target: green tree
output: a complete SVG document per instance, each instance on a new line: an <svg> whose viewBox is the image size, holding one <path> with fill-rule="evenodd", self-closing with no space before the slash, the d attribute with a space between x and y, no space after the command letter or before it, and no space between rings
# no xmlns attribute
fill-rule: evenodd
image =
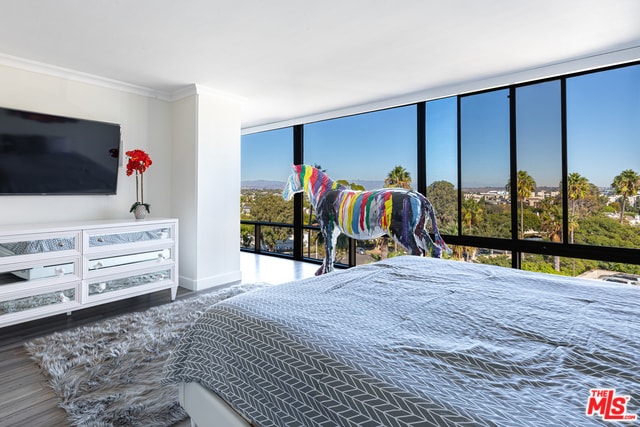
<svg viewBox="0 0 640 427"><path fill-rule="evenodd" d="M627 224L620 224L619 221L602 215L591 216L581 219L580 226L576 231L576 241L583 244L597 246L625 247L630 248L636 248L640 247L640 234L637 230L637 227L631 226Z"/></svg>
<svg viewBox="0 0 640 427"><path fill-rule="evenodd" d="M507 204L497 204L487 203L483 197L479 203L482 210L480 221L474 228L474 232L479 236L484 236L500 238L511 238L511 232L510 221L504 220L510 217L510 206ZM527 220L525 216L525 224Z"/></svg>
<svg viewBox="0 0 640 427"><path fill-rule="evenodd" d="M468 230L464 230L468 233L475 227L476 227L482 222L484 210L482 206L479 202L472 198L468 198L463 201L462 206L462 224Z"/></svg>
<svg viewBox="0 0 640 427"><path fill-rule="evenodd" d="M388 173L387 177L384 182L384 187L411 189L412 180L408 171L404 167L397 165Z"/></svg>
<svg viewBox="0 0 640 427"><path fill-rule="evenodd" d="M578 173L575 172L568 175L567 184L567 196L570 203L569 230L569 242L574 244L574 231L578 225L578 214L577 209L582 200L586 198L590 190L590 184L587 178L582 176Z"/></svg>
<svg viewBox="0 0 640 427"><path fill-rule="evenodd" d="M545 197L539 205L540 227L542 231L551 242L562 242L562 230L563 226L562 221L562 209L556 198L550 197ZM558 272L560 271L560 257L556 256L553 256L553 269Z"/></svg>
<svg viewBox="0 0 640 427"><path fill-rule="evenodd" d="M516 184L517 186L517 195L520 206L520 239L524 238L524 203L531 195L535 191L536 187L536 183L534 179L525 171L520 170L517 174ZM511 191L511 183L510 178L506 186L507 191Z"/></svg>
<svg viewBox="0 0 640 427"><path fill-rule="evenodd" d="M625 170L615 177L611 185L617 194L621 195L622 201L622 207L620 213L620 224L622 224L624 219L626 200L627 202L628 197L636 194L640 188L640 176L634 171L630 169Z"/></svg>
<svg viewBox="0 0 640 427"><path fill-rule="evenodd" d="M278 223L293 223L292 214L293 210L291 206L293 201L285 201L279 193L263 193L256 196L251 211L252 216L258 221ZM273 251L278 241L284 241L289 237L290 229L282 227L273 227L262 227L262 241L258 244L266 246Z"/></svg>
<svg viewBox="0 0 640 427"><path fill-rule="evenodd" d="M436 216L440 230L450 234L457 234L457 209L458 195L453 184L447 181L442 180L440 181L435 181L426 188L426 193L435 210Z"/></svg>

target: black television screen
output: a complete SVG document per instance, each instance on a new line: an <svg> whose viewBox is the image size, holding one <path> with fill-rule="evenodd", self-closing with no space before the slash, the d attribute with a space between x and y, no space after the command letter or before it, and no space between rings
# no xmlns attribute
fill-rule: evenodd
<svg viewBox="0 0 640 427"><path fill-rule="evenodd" d="M0 108L0 195L18 195L41 194L51 195L94 194L116 194L119 160L120 138L120 125L109 123L50 115L5 108Z"/></svg>

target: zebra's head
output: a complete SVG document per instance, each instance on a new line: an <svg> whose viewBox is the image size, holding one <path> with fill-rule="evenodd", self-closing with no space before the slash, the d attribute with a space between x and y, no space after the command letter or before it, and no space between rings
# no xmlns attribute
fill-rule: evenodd
<svg viewBox="0 0 640 427"><path fill-rule="evenodd" d="M293 172L288 178L285 187L283 191L283 199L286 201L290 201L294 194L303 191L303 187L300 178L300 165L292 165Z"/></svg>

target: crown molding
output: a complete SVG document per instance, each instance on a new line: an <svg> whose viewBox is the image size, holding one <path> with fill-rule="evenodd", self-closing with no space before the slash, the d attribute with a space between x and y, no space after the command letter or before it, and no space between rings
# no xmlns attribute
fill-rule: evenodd
<svg viewBox="0 0 640 427"><path fill-rule="evenodd" d="M197 95L197 90L195 84L191 84L184 87L171 92L169 101L176 101L192 96Z"/></svg>
<svg viewBox="0 0 640 427"><path fill-rule="evenodd" d="M190 84L171 93L171 101L176 101L190 96L199 95L209 95L218 98L222 98L237 104L244 104L247 100L247 98L215 89L199 84Z"/></svg>
<svg viewBox="0 0 640 427"><path fill-rule="evenodd" d="M231 93L223 91L199 84L195 84L196 90L198 94L208 95L213 96L219 98L223 98L229 101L239 104L243 104L247 101L246 97L241 96Z"/></svg>
<svg viewBox="0 0 640 427"><path fill-rule="evenodd" d="M172 97L169 93L108 78L65 68L0 53L0 65L27 71L65 79L77 82L94 85L152 98L170 101Z"/></svg>
<svg viewBox="0 0 640 427"><path fill-rule="evenodd" d="M198 84L190 84L171 92L161 91L142 86L135 85L125 82L61 67L0 53L0 65L18 69L73 81L107 88L170 102L179 100L193 95L204 94L215 96L220 98L224 98L230 101L241 104L245 102L246 98Z"/></svg>

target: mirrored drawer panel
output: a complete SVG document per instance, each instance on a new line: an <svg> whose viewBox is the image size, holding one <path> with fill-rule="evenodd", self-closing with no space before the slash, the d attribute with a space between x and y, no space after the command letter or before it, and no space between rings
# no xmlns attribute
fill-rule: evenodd
<svg viewBox="0 0 640 427"><path fill-rule="evenodd" d="M23 255L48 253L69 250L77 250L77 240L76 236L65 236L63 237L55 237L51 238L30 240L26 239L6 242L0 242L0 257L9 257Z"/></svg>
<svg viewBox="0 0 640 427"><path fill-rule="evenodd" d="M6 301L0 301L0 315L15 313L32 309L66 303L69 302L76 301L77 297L76 288L72 286L72 288L42 293L25 297L18 298Z"/></svg>
<svg viewBox="0 0 640 427"><path fill-rule="evenodd" d="M0 286L42 279L47 279L78 275L77 264L73 262L67 261L48 265L38 265L28 268L15 269L15 264L13 266L6 266L0 269Z"/></svg>
<svg viewBox="0 0 640 427"><path fill-rule="evenodd" d="M171 259L171 249L168 248L162 249L138 253L115 256L99 258L93 258L88 261L88 271L105 270L110 268L141 263L152 261L162 261L167 259Z"/></svg>
<svg viewBox="0 0 640 427"><path fill-rule="evenodd" d="M88 285L88 292L89 296L94 296L124 289L131 288L170 279L171 277L171 269L161 271L136 275L123 278L108 280L96 280Z"/></svg>
<svg viewBox="0 0 640 427"><path fill-rule="evenodd" d="M98 247L137 242L158 241L171 238L171 228L167 227L160 227L155 229L140 231L116 233L112 234L98 234L89 236L89 247Z"/></svg>

